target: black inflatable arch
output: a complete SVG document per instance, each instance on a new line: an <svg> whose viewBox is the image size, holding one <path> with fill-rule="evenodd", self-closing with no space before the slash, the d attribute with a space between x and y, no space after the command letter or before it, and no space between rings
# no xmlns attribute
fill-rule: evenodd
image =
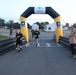
<svg viewBox="0 0 76 75"><path fill-rule="evenodd" d="M49 7L45 7L46 11L45 12L45 14L51 15L50 16L54 19L59 16L60 16L53 8ZM26 18L30 16L32 14L34 14L34 7L30 7L22 13L21 16Z"/></svg>
<svg viewBox="0 0 76 75"><path fill-rule="evenodd" d="M39 13L39 12L36 12L36 7L29 7L28 9L23 12L20 16L21 24L21 30L23 34L23 36L24 34L28 43L29 39L28 34L28 29L26 23L25 25L26 18L27 18L32 14L47 14L51 16L54 20L56 23L57 28L56 29L56 41L58 44L59 37L64 35L63 34L61 23L60 24L61 19L60 15L51 7L46 7L44 8L38 7L39 11L41 11L41 9L43 9L42 12Z"/></svg>

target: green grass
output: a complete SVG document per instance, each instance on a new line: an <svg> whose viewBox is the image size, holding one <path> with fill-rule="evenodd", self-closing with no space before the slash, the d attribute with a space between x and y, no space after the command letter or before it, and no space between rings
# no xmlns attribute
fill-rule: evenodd
<svg viewBox="0 0 76 75"><path fill-rule="evenodd" d="M4 35L0 35L0 40L2 40L10 37Z"/></svg>

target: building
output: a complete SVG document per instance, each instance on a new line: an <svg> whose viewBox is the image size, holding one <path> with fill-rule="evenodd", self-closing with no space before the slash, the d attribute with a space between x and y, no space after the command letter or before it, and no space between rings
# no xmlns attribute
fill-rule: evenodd
<svg viewBox="0 0 76 75"><path fill-rule="evenodd" d="M52 24L49 24L44 27L44 31L55 31L56 27L56 24L54 23L50 23Z"/></svg>
<svg viewBox="0 0 76 75"><path fill-rule="evenodd" d="M32 25L32 30L39 30L39 25L35 24Z"/></svg>
<svg viewBox="0 0 76 75"><path fill-rule="evenodd" d="M69 28L70 27L64 26L63 25L63 30L68 30Z"/></svg>

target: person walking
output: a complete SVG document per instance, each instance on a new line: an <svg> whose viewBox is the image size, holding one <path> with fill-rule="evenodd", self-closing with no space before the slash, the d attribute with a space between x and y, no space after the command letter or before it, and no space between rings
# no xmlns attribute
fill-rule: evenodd
<svg viewBox="0 0 76 75"><path fill-rule="evenodd" d="M75 49L74 47L76 43L76 30L73 26L71 29L71 32L69 36L69 39L71 50L72 55L71 55L75 60L76 56Z"/></svg>
<svg viewBox="0 0 76 75"><path fill-rule="evenodd" d="M18 52L22 51L22 42L23 36L20 30L17 30L16 37L15 35L16 41L16 48L18 51Z"/></svg>
<svg viewBox="0 0 76 75"><path fill-rule="evenodd" d="M37 47L38 45L38 41L40 33L38 30L35 30L34 35L35 35L36 45Z"/></svg>
<svg viewBox="0 0 76 75"><path fill-rule="evenodd" d="M10 36L12 36L12 28L10 28Z"/></svg>

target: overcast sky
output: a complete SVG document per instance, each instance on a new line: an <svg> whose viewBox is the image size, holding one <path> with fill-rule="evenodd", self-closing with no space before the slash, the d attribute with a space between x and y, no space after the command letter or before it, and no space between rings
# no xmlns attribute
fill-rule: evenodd
<svg viewBox="0 0 76 75"><path fill-rule="evenodd" d="M33 6L34 7L48 7L48 6L53 8L56 12L60 14L60 15L63 20L60 21L64 24L66 21L66 23L70 23L71 24L76 23L76 8L75 10L76 6L76 0L0 0L0 17L6 20L10 20L10 19L18 22L21 14L29 7ZM40 15L34 14L32 15L27 18L27 22L32 23L35 21L49 21L51 23L55 21L50 17L51 16L44 14L45 15L38 14Z"/></svg>

